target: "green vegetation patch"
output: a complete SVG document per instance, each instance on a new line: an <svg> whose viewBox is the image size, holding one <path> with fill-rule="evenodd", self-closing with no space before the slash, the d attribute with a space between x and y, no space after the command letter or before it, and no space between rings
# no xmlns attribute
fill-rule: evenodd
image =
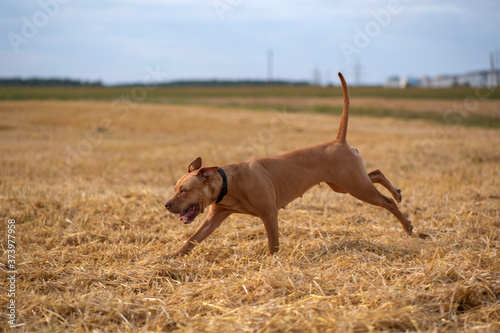
<svg viewBox="0 0 500 333"><path fill-rule="evenodd" d="M240 86L218 87L197 86L183 87L147 86L115 86L111 87L101 86L61 87L10 87L0 86L0 100L44 100L48 99L63 100L111 100L126 96L134 96L141 101L148 102L155 102L165 100L191 100L200 98L221 97L328 97L342 97L342 90L339 86L329 87L305 86ZM394 89L379 87L350 87L351 97L375 97L403 99L407 98L416 99L463 99L478 96L484 96L490 99L500 99L500 89L486 88L475 88L465 87L424 89L422 88Z"/></svg>

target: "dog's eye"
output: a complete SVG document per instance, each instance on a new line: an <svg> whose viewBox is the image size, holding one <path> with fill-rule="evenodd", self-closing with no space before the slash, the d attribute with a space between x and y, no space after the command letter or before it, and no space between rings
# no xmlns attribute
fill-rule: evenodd
<svg viewBox="0 0 500 333"><path fill-rule="evenodd" d="M180 193L183 193L187 191L184 189L180 189Z"/></svg>

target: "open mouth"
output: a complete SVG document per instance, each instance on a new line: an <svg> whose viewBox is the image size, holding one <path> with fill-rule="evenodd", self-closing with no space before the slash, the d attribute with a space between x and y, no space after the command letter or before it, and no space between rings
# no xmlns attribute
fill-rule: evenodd
<svg viewBox="0 0 500 333"><path fill-rule="evenodd" d="M181 220L184 224L188 224L192 222L200 212L200 207L198 204L194 204L185 210L180 213L180 222Z"/></svg>

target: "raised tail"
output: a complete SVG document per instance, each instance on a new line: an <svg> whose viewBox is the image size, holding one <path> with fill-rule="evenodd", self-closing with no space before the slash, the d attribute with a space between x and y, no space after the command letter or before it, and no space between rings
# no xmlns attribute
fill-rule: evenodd
<svg viewBox="0 0 500 333"><path fill-rule="evenodd" d="M342 74L339 72L338 74L342 84L343 92L344 99L343 110L340 121L339 129L338 131L336 140L339 142L346 143L346 139L348 123L349 110L350 100L349 93L346 82Z"/></svg>

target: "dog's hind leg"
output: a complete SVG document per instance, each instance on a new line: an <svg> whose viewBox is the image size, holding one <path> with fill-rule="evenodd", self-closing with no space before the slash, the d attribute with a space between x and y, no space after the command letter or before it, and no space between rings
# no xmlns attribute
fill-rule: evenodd
<svg viewBox="0 0 500 333"><path fill-rule="evenodd" d="M403 228L408 235L411 235L413 227L411 223L402 213L397 206L396 202L392 199L387 197L378 191L376 187L372 184L372 180L366 173L364 177L352 178L351 181L343 186L351 195L358 199L376 206L383 207L392 213L400 222Z"/></svg>
<svg viewBox="0 0 500 333"><path fill-rule="evenodd" d="M367 174L372 182L373 183L378 183L380 184L389 190L392 195L397 202L401 202L402 200L401 190L398 188L394 187L381 171L377 169Z"/></svg>
<svg viewBox="0 0 500 333"><path fill-rule="evenodd" d="M393 186L380 170L377 169L367 174L368 175L372 183L378 183L388 189L394 198L397 202L401 202L402 200L401 190ZM335 183L331 182L326 182L327 185L334 191L338 193L349 193L343 187Z"/></svg>

